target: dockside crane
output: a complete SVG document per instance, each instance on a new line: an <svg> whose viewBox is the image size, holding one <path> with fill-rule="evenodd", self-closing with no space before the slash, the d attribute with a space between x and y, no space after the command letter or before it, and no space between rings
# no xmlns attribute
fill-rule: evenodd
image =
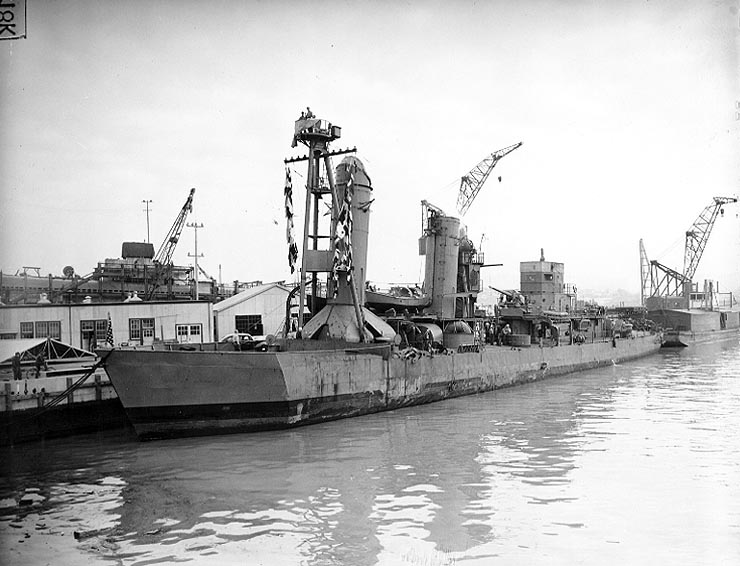
<svg viewBox="0 0 740 566"><path fill-rule="evenodd" d="M155 256L154 261L154 273L151 286L146 295L146 300L151 300L155 292L162 284L171 282L172 258L183 229L187 216L192 210L192 206L195 190L195 188L192 188L185 202L176 219L162 243Z"/></svg>
<svg viewBox="0 0 740 566"><path fill-rule="evenodd" d="M683 295L685 284L691 282L697 270L717 217L724 214L723 205L735 203L739 200L735 197L713 197L712 203L705 208L685 234L684 267L683 272L679 272L668 267L655 260L648 261L643 242L640 240L641 289L642 303L649 297L666 297Z"/></svg>
<svg viewBox="0 0 740 566"><path fill-rule="evenodd" d="M461 177L460 188L457 201L457 210L463 216L468 210L498 161L508 154L521 146L523 142L520 142L511 146L497 150L483 160L465 175Z"/></svg>
<svg viewBox="0 0 740 566"><path fill-rule="evenodd" d="M738 199L734 197L713 197L713 203L707 206L692 225L690 229L686 231L684 262L684 269L683 274L688 280L692 279L696 271L717 217L724 214L723 205L737 202Z"/></svg>

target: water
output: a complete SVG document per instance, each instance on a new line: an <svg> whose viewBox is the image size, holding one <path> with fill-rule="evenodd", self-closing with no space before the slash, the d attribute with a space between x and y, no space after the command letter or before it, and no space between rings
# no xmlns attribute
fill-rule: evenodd
<svg viewBox="0 0 740 566"><path fill-rule="evenodd" d="M472 397L288 431L139 443L129 430L25 445L0 451L0 536L3 564L206 564L324 565L641 564L740 564L740 345L735 342L664 352L638 361ZM24 495L29 504L17 505Z"/></svg>

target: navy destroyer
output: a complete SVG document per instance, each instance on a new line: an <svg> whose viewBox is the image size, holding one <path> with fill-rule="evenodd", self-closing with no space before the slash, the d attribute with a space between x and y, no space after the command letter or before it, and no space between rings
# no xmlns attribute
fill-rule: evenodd
<svg viewBox="0 0 740 566"><path fill-rule="evenodd" d="M308 164L306 203L301 253L292 234L292 185L287 167L285 188L289 262L297 265L300 254L300 281L291 297L297 299L297 317L291 318L291 304L286 304L286 326L281 336L271 336L258 347L240 348L237 342L139 348L116 348L106 353L106 369L131 422L141 439L275 429L323 422L447 399L638 358L655 352L661 347L661 333L635 330L607 317L602 310L578 311L563 281L564 264L541 260L521 263L521 293L503 291L493 314L477 306L484 257L469 239L461 220L423 202L423 231L418 245L426 263L424 283L415 301L381 297L365 283L373 188L362 161L348 154L335 169L331 159L355 150L331 151L329 144L341 137L341 128L306 112L295 123L293 146L306 145L307 156L287 159L286 165L302 161ZM331 210L328 233L322 233L320 203L326 198ZM498 157L493 153L484 167L489 174Z"/></svg>

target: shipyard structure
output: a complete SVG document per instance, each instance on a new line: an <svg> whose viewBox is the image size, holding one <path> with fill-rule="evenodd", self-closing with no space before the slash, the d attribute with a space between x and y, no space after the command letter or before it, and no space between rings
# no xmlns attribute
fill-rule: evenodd
<svg viewBox="0 0 740 566"><path fill-rule="evenodd" d="M648 317L665 329L665 346L687 346L698 343L726 339L736 339L740 331L740 307L737 299L732 292L722 292L718 281L705 279L701 284L693 281L716 221L725 215L724 206L737 203L737 197L714 197L711 203L705 207L685 234L684 265L682 271L670 268L656 260L649 260L642 240L640 240L641 296Z"/></svg>
<svg viewBox="0 0 740 566"><path fill-rule="evenodd" d="M159 248L155 250L154 245L147 242L122 242L120 257L107 258L97 263L91 272L81 276L73 266L66 266L60 275L42 275L39 267L25 266L11 274L0 271L0 305L39 304L62 304L99 303L122 301L180 301L203 300L215 302L234 295L247 288L263 284L259 281L222 283L210 275L198 264L197 231L202 225L186 223L188 215L192 211L195 189L191 189L185 202ZM173 256L185 226L194 227L196 247L193 266L180 266L173 263Z"/></svg>
<svg viewBox="0 0 740 566"><path fill-rule="evenodd" d="M353 149L333 150L329 146L341 136L341 128L306 112L295 121L293 143L307 147L307 155L286 159L285 207L288 263L299 272L298 284L251 282L222 286L198 267L175 267L171 258L192 205L193 189L158 251L149 243L124 242L120 258L105 259L89 275L79 276L68 266L61 277L42 277L34 267L12 275L0 274L0 338L6 338L0 363L2 422L15 424L4 429L0 442L95 425L121 424L124 415L142 438L263 430L310 424L466 395L651 355L663 345L685 345L739 336L740 316L736 299L713 281L692 281L715 221L736 198L716 197L686 233L685 268L680 272L648 258L640 241L643 306L618 313L577 302L575 286L566 283L564 263L548 260L540 249L539 259L520 262L519 289L494 289L499 298L492 307L480 305L481 269L489 264L471 240L461 219L498 162L522 143L494 152L461 178L457 217L424 200L418 252L426 260L423 282L380 289L367 274L372 205L376 197L370 175ZM307 165L303 238L295 236L291 169L297 162ZM336 168L331 159L342 156Z"/></svg>

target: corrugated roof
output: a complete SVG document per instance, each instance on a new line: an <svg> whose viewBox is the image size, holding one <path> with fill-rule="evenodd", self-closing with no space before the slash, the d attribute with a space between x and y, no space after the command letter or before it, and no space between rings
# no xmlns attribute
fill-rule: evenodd
<svg viewBox="0 0 740 566"><path fill-rule="evenodd" d="M218 303L214 304L213 310L217 312L241 303L273 288L277 287L289 293L291 289L280 283L269 283L249 288Z"/></svg>

